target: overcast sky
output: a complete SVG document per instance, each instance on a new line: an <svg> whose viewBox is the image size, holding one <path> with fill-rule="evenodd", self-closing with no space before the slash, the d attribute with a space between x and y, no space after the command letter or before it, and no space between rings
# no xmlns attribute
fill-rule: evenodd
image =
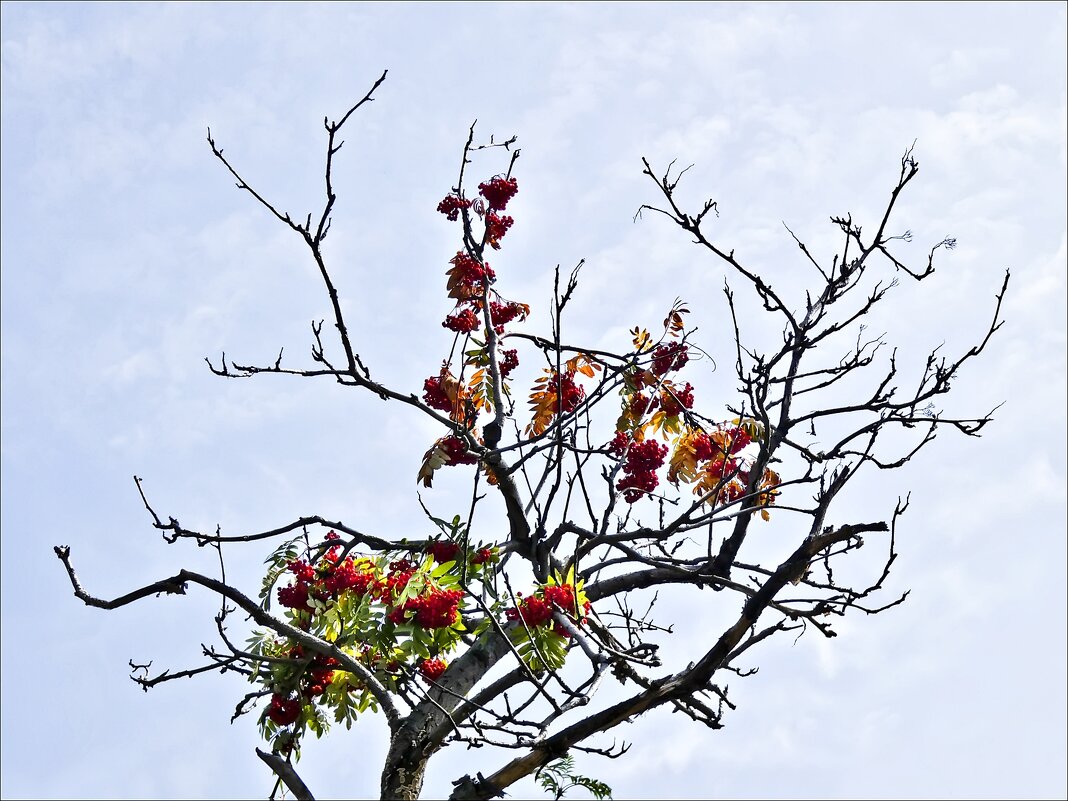
<svg viewBox="0 0 1068 801"><path fill-rule="evenodd" d="M425 536L414 490L420 456L437 432L415 416L323 381L272 378L227 382L208 373L205 355L268 363L283 345L293 366L307 362L311 322L330 310L302 244L235 188L204 142L207 126L248 178L281 207L301 217L321 204L322 117L337 117L388 68L375 102L350 123L335 179L340 198L327 251L363 357L377 377L416 392L447 351L443 273L456 233L433 208L454 181L466 129L521 140L514 228L494 265L509 295L544 309L554 265L588 262L569 329L575 341L619 349L631 325L655 326L676 296L688 301L707 349L728 365L731 342L719 337L724 270L660 220L631 221L639 204L656 200L640 162L695 164L679 192L692 206L716 198L721 240L773 281L792 285L806 269L782 222L825 255L836 245L828 216L850 212L870 227L893 185L902 152L915 140L920 172L898 210L897 227L914 231L913 259L947 234L960 242L922 286L901 286L887 334L913 368L929 348L966 349L986 327L1004 270L1013 270L1003 329L955 388L947 409L979 414L1006 402L981 440L944 435L904 470L867 481L840 507L841 522L884 518L901 492L913 491L890 589L914 589L906 604L877 618L847 620L835 640L782 641L753 656L759 675L730 683L737 709L718 733L662 711L612 732L634 746L618 763L580 757L580 769L613 785L617 797L1064 797L1066 793L1066 21L1064 4L120 4L2 4L2 792L5 797L261 797L271 789L252 717L228 723L246 684L226 675L163 685L146 695L127 678L129 658L175 669L198 664L199 643L212 640L214 600L198 592L104 613L76 602L51 546L68 543L88 591L110 598L184 568L212 571L210 553L164 544L152 530L131 478L140 475L157 510L190 526L249 532L319 513L388 536ZM374 720L306 746L302 772L319 797L376 795L384 728ZM456 751L432 761L425 796L442 797L463 772L496 770L509 755ZM254 592L264 552L230 553L230 577ZM449 516L467 503L459 482L425 495ZM707 406L731 403L729 371L705 377ZM484 178L505 167L488 156L474 168Z"/></svg>

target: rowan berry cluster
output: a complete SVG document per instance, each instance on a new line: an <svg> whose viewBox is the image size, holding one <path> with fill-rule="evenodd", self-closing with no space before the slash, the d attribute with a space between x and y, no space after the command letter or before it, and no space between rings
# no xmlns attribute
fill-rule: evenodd
<svg viewBox="0 0 1068 801"><path fill-rule="evenodd" d="M657 401L649 396L637 392L629 397L628 408L630 413L635 420L640 420L650 408L651 403L654 409Z"/></svg>
<svg viewBox="0 0 1068 801"><path fill-rule="evenodd" d="M685 344L678 342L671 342L660 346L654 350L651 369L654 374L662 376L669 372L681 369L689 361L688 348Z"/></svg>
<svg viewBox="0 0 1068 801"><path fill-rule="evenodd" d="M408 600L402 605L393 608L387 615L388 621L398 624L410 623L425 629L446 628L456 623L459 615L458 607L464 596L463 590L442 590L438 588L430 588L425 594Z"/></svg>
<svg viewBox="0 0 1068 801"><path fill-rule="evenodd" d="M469 333L478 328L481 322L475 312L470 308L465 308L446 317L442 324L443 327L458 333Z"/></svg>
<svg viewBox="0 0 1068 801"><path fill-rule="evenodd" d="M462 198L454 194L450 194L440 201L436 209L446 216L449 221L456 221L461 210L471 207L471 201Z"/></svg>
<svg viewBox="0 0 1068 801"><path fill-rule="evenodd" d="M525 319L529 313L529 307L525 304L514 302L509 302L503 303L496 301L490 301L490 307L491 315L495 329L498 334L503 333L505 326L517 318L521 320Z"/></svg>
<svg viewBox="0 0 1068 801"><path fill-rule="evenodd" d="M428 544L425 549L426 552L433 555L436 563L441 564L458 561L463 551L460 545L450 540L438 540ZM485 547L470 553L469 563L474 566L497 561L497 555L493 549Z"/></svg>
<svg viewBox="0 0 1068 801"><path fill-rule="evenodd" d="M478 186L479 192L486 200L490 209L497 211L504 210L508 203L518 190L516 178L507 178L496 176Z"/></svg>
<svg viewBox="0 0 1068 801"><path fill-rule="evenodd" d="M471 201L463 197L460 189L446 196L438 205L438 211L454 222L464 212L464 249L455 254L447 271L447 295L457 303L442 322L442 326L464 338L464 348L470 342L476 347L464 351L464 369L458 378L452 378L447 362L440 375L424 380L423 399L430 408L448 413L452 420L477 434L477 415L494 406L493 395L509 388L493 386L490 369L493 335L503 336L509 323L527 318L531 310L526 304L504 300L492 287L497 275L485 260L482 247L486 244L499 251L503 238L514 224L514 218L502 213L519 189L515 178L497 175L478 185L479 197ZM477 457L468 455L466 443L456 436L440 439L426 452L418 479L429 488L435 471L442 466L477 463ZM496 348L497 377L507 379L520 363L517 350ZM485 224L482 246L470 226L471 218L465 215L470 208ZM571 389L566 400L571 408L578 405L582 396ZM487 319L492 328L481 341L475 337ZM472 368L466 381L464 375L467 367Z"/></svg>
<svg viewBox="0 0 1068 801"><path fill-rule="evenodd" d="M585 389L575 381L575 371L570 370L558 375L556 383L556 389L561 413L568 413L574 411L585 398Z"/></svg>
<svg viewBox="0 0 1068 801"><path fill-rule="evenodd" d="M445 671L447 667L447 663L438 657L431 659L424 659L418 664L418 669L422 676L429 681L436 681Z"/></svg>
<svg viewBox="0 0 1068 801"><path fill-rule="evenodd" d="M369 570L360 570L350 556L335 566L334 570L323 578L323 585L330 594L336 597L346 590L353 590L357 595L362 596L375 590L377 580L374 572Z"/></svg>
<svg viewBox="0 0 1068 801"><path fill-rule="evenodd" d="M697 462L705 461L711 458L714 451L712 441L707 433L702 432L694 437L692 441Z"/></svg>
<svg viewBox="0 0 1068 801"><path fill-rule="evenodd" d="M297 582L296 584L278 589L278 600L281 605L290 608L301 611L310 611L312 607L308 603L309 598L308 593L309 585L303 582Z"/></svg>
<svg viewBox="0 0 1068 801"><path fill-rule="evenodd" d="M479 457L468 453L466 444L458 437L451 435L439 441L438 446L445 455L446 458L445 465L472 464L477 463Z"/></svg>
<svg viewBox="0 0 1068 801"><path fill-rule="evenodd" d="M535 595L524 598L521 593L517 593L518 602L516 606L506 610L506 618L511 621L522 619L527 626L532 628L540 625L551 619L553 610L551 605L542 598Z"/></svg>
<svg viewBox="0 0 1068 801"><path fill-rule="evenodd" d="M432 554L437 563L442 564L456 560L462 550L458 544L450 540L439 540L428 544L426 548L426 552Z"/></svg>
<svg viewBox="0 0 1068 801"><path fill-rule="evenodd" d="M276 724L280 726L286 726L295 722L301 715L303 704L300 698L289 698L276 692L272 697L267 713L268 717Z"/></svg>
<svg viewBox="0 0 1068 801"><path fill-rule="evenodd" d="M291 560L286 567L297 578L295 583L278 589L277 596L280 604L297 612L312 612L315 607L311 600L324 603L337 599L343 592L350 591L361 597L368 594L377 600L387 601L399 586L401 590L414 569L406 559L392 564L407 566L406 570L393 570L383 582L372 562L362 559L358 565L350 556L339 562L339 548L335 546L327 550L319 566L315 567L303 560ZM302 624L308 622L301 617Z"/></svg>
<svg viewBox="0 0 1068 801"><path fill-rule="evenodd" d="M424 380L424 391L423 398L427 405L434 409L450 413L453 411L453 403L450 399L443 386L443 381L441 376L433 376Z"/></svg>
<svg viewBox="0 0 1068 801"><path fill-rule="evenodd" d="M682 409L691 409L694 403L693 388L688 382L681 389L665 382L661 389L660 398L660 407L667 416L676 416L682 413Z"/></svg>
<svg viewBox="0 0 1068 801"><path fill-rule="evenodd" d="M548 584L526 598L520 593L516 593L518 601L516 605L506 610L506 618L513 621L521 619L529 628L534 628L551 620L554 610L558 609L573 619L576 618L577 603L574 585L566 584ZM590 611L590 605L588 601L583 601L583 613ZM587 618L581 617L578 622L585 623Z"/></svg>
<svg viewBox="0 0 1068 801"><path fill-rule="evenodd" d="M385 579L384 585L380 585L380 589L378 597L383 603L389 604L405 590L409 582L416 571L416 565L407 559L394 560L389 565L389 572Z"/></svg>
<svg viewBox="0 0 1068 801"><path fill-rule="evenodd" d="M645 494L652 492L659 484L657 472L663 464L668 452L668 447L653 439L634 442L626 432L618 431L609 445L609 449L618 456L626 454L623 465L624 477L617 482L616 489L622 492L625 501L632 504Z"/></svg>
<svg viewBox="0 0 1068 801"><path fill-rule="evenodd" d="M453 266L447 273L449 277L447 284L450 297L462 302L477 300L482 296L485 288L495 280L496 276L488 262L480 261L461 251L456 254L450 261Z"/></svg>
<svg viewBox="0 0 1068 801"><path fill-rule="evenodd" d="M510 216L499 216L491 211L486 214L486 232L487 241L493 249L500 250L500 241L514 223L514 219Z"/></svg>
<svg viewBox="0 0 1068 801"><path fill-rule="evenodd" d="M338 667L340 663L335 658L316 653L304 673L301 680L301 692L304 697L311 698L322 695L335 676L334 668ZM290 657L296 659L303 659L305 655L303 649L299 646L295 646L290 653Z"/></svg>
<svg viewBox="0 0 1068 801"><path fill-rule="evenodd" d="M720 433L720 443L724 451L734 455L749 445L752 441L750 435L742 427L730 427Z"/></svg>
<svg viewBox="0 0 1068 801"><path fill-rule="evenodd" d="M500 373L502 378L507 378L510 374L519 364L518 353L516 349L510 349L506 350L502 350L499 366Z"/></svg>

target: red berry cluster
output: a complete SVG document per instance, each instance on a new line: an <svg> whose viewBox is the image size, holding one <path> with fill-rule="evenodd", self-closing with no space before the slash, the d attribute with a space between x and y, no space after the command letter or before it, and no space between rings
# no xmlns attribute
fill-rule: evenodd
<svg viewBox="0 0 1068 801"><path fill-rule="evenodd" d="M522 594L516 593L519 600L517 606L506 610L506 616L508 620L517 620L521 618L528 627L536 627L551 619L553 609L551 605L542 598L534 595L523 599Z"/></svg>
<svg viewBox="0 0 1068 801"><path fill-rule="evenodd" d="M688 409L692 408L694 402L693 387L687 382L684 388L672 387L662 387L660 398L661 408L667 416L675 416L681 413L683 408Z"/></svg>
<svg viewBox="0 0 1068 801"><path fill-rule="evenodd" d="M378 597L385 603L390 603L403 592L411 578L415 574L416 566L406 558L389 563L390 571L381 587Z"/></svg>
<svg viewBox="0 0 1068 801"><path fill-rule="evenodd" d="M447 663L441 659L435 658L433 659L424 659L419 663L418 668L423 677L429 681L436 681L445 671L447 667Z"/></svg>
<svg viewBox="0 0 1068 801"><path fill-rule="evenodd" d="M323 694L334 677L334 670L340 663L334 658L317 654L315 658L304 674L302 694L306 697L311 698Z"/></svg>
<svg viewBox="0 0 1068 801"><path fill-rule="evenodd" d="M378 582L373 571L358 569L352 558L348 557L341 564L336 564L332 572L323 579L323 585L332 595L336 596L347 590L353 590L359 597L376 591Z"/></svg>
<svg viewBox="0 0 1068 801"><path fill-rule="evenodd" d="M291 698L275 693L272 697L268 713L268 717L279 726L286 726L293 723L300 717L303 704L299 698Z"/></svg>
<svg viewBox="0 0 1068 801"><path fill-rule="evenodd" d="M486 214L486 220L487 240L491 247L496 250L500 249L500 239L502 239L514 222L512 216L499 216L491 211Z"/></svg>
<svg viewBox="0 0 1068 801"><path fill-rule="evenodd" d="M699 433L692 441L694 448L696 460L699 462L707 460L711 458L714 452L714 446L708 434L704 433Z"/></svg>
<svg viewBox="0 0 1068 801"><path fill-rule="evenodd" d="M471 201L462 198L454 194L450 194L440 201L437 207L437 211L445 214L448 220L453 221L458 220L459 210L471 207Z"/></svg>
<svg viewBox="0 0 1068 801"><path fill-rule="evenodd" d="M750 444L752 440L749 434L741 427L732 427L727 429L723 432L726 448L732 455L736 454Z"/></svg>
<svg viewBox="0 0 1068 801"><path fill-rule="evenodd" d="M295 560L288 563L288 568L296 578L296 583L279 589L277 594L280 605L302 612L307 612L313 609L309 601L309 596L321 601L326 601L337 597L342 593L350 590L361 596L368 594L376 597L382 593L383 586L372 569L360 568L350 556L339 562L339 546L333 546L326 551L320 567L316 568L304 560ZM327 539L339 539L336 535Z"/></svg>
<svg viewBox="0 0 1068 801"><path fill-rule="evenodd" d="M507 350L502 350L499 366L500 372L502 378L507 378L510 374L519 364L518 354L516 349L511 349Z"/></svg>
<svg viewBox="0 0 1068 801"><path fill-rule="evenodd" d="M545 586L542 590L542 594L546 601L559 607L566 612L573 613L576 607L574 589L570 584L564 584L560 585L551 585Z"/></svg>
<svg viewBox="0 0 1068 801"><path fill-rule="evenodd" d="M443 382L441 376L433 376L425 380L423 398L427 405L435 409L449 413L453 412L453 403L449 398L443 387Z"/></svg>
<svg viewBox="0 0 1068 801"><path fill-rule="evenodd" d="M655 440L646 440L631 443L623 467L625 475L616 485L617 490L623 491L623 497L629 503L635 503L642 495L653 491L659 483L656 471L661 467L668 452L668 448ZM616 438L612 442L612 446L615 450L621 432L617 432Z"/></svg>
<svg viewBox="0 0 1068 801"><path fill-rule="evenodd" d="M478 457L472 454L467 453L467 445L459 438L453 435L444 438L438 443L438 447L445 453L447 465L468 464L474 464L478 462Z"/></svg>
<svg viewBox="0 0 1068 801"><path fill-rule="evenodd" d="M287 568L297 577L298 581L308 583L313 581L319 576L313 566L303 560L294 560L287 563Z"/></svg>
<svg viewBox="0 0 1068 801"><path fill-rule="evenodd" d="M738 461L735 459L730 459L716 458L704 467L705 471L709 476L718 479L723 479L733 476L738 467Z"/></svg>
<svg viewBox="0 0 1068 801"><path fill-rule="evenodd" d="M524 598L521 593L517 593L518 604L505 612L508 620L522 620L527 626L533 628L551 620L554 609L557 608L574 618L576 609L576 598L573 586L567 583L559 585L547 585L531 596ZM585 602L583 611L588 612L590 608L589 602ZM586 622L583 617L580 622Z"/></svg>
<svg viewBox="0 0 1068 801"><path fill-rule="evenodd" d="M506 178L498 176L479 184L479 192L486 200L491 210L502 211L518 190L516 178Z"/></svg>
<svg viewBox="0 0 1068 801"><path fill-rule="evenodd" d="M558 376L557 385L557 396L559 400L560 409L562 413L568 413L574 411L585 398L585 388L575 383L575 371L568 371Z"/></svg>
<svg viewBox="0 0 1068 801"><path fill-rule="evenodd" d="M444 328L466 336L478 332L488 316L495 334L504 335L507 324L530 315L527 304L504 300L492 287L497 275L485 260L482 246L470 242L470 217L465 217L464 229L465 248L454 255L447 271L447 292L457 304L441 323ZM475 340L476 349L464 352L464 364L475 369L470 388L451 376L445 366L440 376L425 379L423 399L429 407L448 413L453 420L471 428L469 410L479 411L489 408L491 402L485 369L489 362L490 344ZM514 218L502 213L519 189L516 179L498 175L478 185L479 197L469 202L458 190L444 198L437 209L454 222L467 209L478 215L485 224L483 243L500 250L500 242L514 224ZM465 443L457 437L446 437L426 454L419 478L429 487L434 470L443 465L474 464L478 458L468 455ZM497 351L499 376L506 379L519 364L517 349ZM576 388L566 393L565 402L572 410L585 395Z"/></svg>
<svg viewBox="0 0 1068 801"><path fill-rule="evenodd" d="M428 544L426 547L426 552L432 554L436 562L440 564L456 560L462 549L458 544L450 540L440 540Z"/></svg>
<svg viewBox="0 0 1068 801"><path fill-rule="evenodd" d="M303 581L299 581L292 585L278 589L277 595L279 603L283 606L300 611L309 611L313 608L309 605L309 584Z"/></svg>
<svg viewBox="0 0 1068 801"><path fill-rule="evenodd" d="M646 412L650 410L650 406L655 409L657 401L649 396L643 395L639 391L630 396L628 407L631 415L637 420L640 420Z"/></svg>
<svg viewBox="0 0 1068 801"><path fill-rule="evenodd" d="M630 435L625 431L617 431L613 438L608 445L608 449L616 456L622 456L626 450L630 445L632 441Z"/></svg>
<svg viewBox="0 0 1068 801"><path fill-rule="evenodd" d="M481 321L475 312L470 308L466 308L461 311L457 312L446 317L442 324L443 327L458 333L470 333L479 327Z"/></svg>
<svg viewBox="0 0 1068 801"><path fill-rule="evenodd" d="M463 597L463 590L442 590L438 588L431 588L428 592L421 596L407 600L403 605L393 608L387 615L388 620L396 624L413 623L420 627L428 629L445 628L454 624L457 620L459 604Z"/></svg>
<svg viewBox="0 0 1068 801"><path fill-rule="evenodd" d="M471 556L470 561L471 565L480 565L489 562L497 562L497 557L493 550L489 548L482 548Z"/></svg>
<svg viewBox="0 0 1068 801"><path fill-rule="evenodd" d="M495 280L495 274L489 264L478 260L463 252L459 252L449 261L453 266L448 272L449 279L447 285L449 296L457 300L466 301L479 298L483 292L484 286Z"/></svg>
<svg viewBox="0 0 1068 801"><path fill-rule="evenodd" d="M529 308L526 304L514 302L501 303L496 301L491 301L490 306L491 316L495 329L498 334L503 333L504 326L508 324L517 318L521 320L525 319L529 313Z"/></svg>
<svg viewBox="0 0 1068 801"><path fill-rule="evenodd" d="M652 365L652 371L657 375L663 375L671 371L680 370L689 360L687 345L677 342L672 342L665 345L658 346L654 351Z"/></svg>

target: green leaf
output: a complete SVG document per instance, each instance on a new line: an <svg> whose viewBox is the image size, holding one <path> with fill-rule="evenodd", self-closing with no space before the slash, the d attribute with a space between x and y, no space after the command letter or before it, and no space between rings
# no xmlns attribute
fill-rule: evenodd
<svg viewBox="0 0 1068 801"><path fill-rule="evenodd" d="M435 567L431 574L431 578L438 579L442 578L451 571L456 564L456 560L452 560Z"/></svg>

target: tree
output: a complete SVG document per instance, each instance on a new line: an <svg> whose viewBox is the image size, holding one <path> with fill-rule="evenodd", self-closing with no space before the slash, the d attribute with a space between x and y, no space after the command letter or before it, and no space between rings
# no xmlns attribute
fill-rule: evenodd
<svg viewBox="0 0 1068 801"><path fill-rule="evenodd" d="M900 469L944 428L975 437L992 418L948 415L938 406L966 362L981 354L998 327L1008 274L996 295L992 319L975 345L956 357L932 351L912 381L881 337L867 334L866 320L891 297L900 277L921 282L933 275L935 254L956 244L950 237L935 244L917 269L897 252L911 233L891 234L890 217L919 168L910 147L901 159L898 179L870 237L850 215L831 217L842 244L827 260L792 234L812 281L800 298L777 289L708 231L720 209L711 199L691 214L676 193L686 169L643 167L659 198L637 210L670 221L728 270L723 292L735 339L728 355L738 384L737 398L697 401L698 389L684 377L698 360L716 361L687 324L688 306L677 299L653 334L638 322L616 352L573 344L564 335L565 313L578 287L581 263L568 273L557 268L546 335L517 331L532 307L506 295L507 276L490 266L515 220L504 212L518 191L516 138L476 145L474 124L466 136L457 181L437 208L456 228L461 242L445 273L451 346L418 393L374 379L349 328L324 249L337 196L333 170L345 124L374 97L386 74L337 121L326 120L325 202L320 213L296 220L258 192L207 132L211 151L246 193L304 242L327 290L335 332L313 321L310 366L240 364L226 357L206 363L217 376L234 379L270 374L329 378L344 387L371 393L434 420L442 431L413 472L427 490L444 469L468 470L472 481L466 509L440 512L420 495L427 531L418 539L366 532L320 516L302 517L269 530L235 535L191 530L155 511L138 477L134 480L153 525L170 542L191 541L218 551L219 577L183 570L108 601L83 589L66 546L56 547L78 599L111 610L160 593L183 594L193 584L219 595L218 644L203 647L205 664L159 675L131 662L132 678L144 688L210 671L238 673L254 686L237 704L233 718L254 713L270 748L256 753L297 797L312 797L295 766L305 737L378 711L392 734L381 780L382 798L418 798L429 758L452 743L515 752L478 765L454 783L454 798L490 798L531 773L558 797L576 784L606 796L608 786L574 773L572 750L619 758L627 747L600 741L620 723L663 705L714 729L732 705L724 677L750 675L751 650L779 633L835 635L834 619L850 613L877 614L906 600L882 592L896 555L894 534L908 497L867 519L840 518L831 507L860 471ZM730 622L699 645L699 658L686 665L662 665L658 642L673 626L653 613L658 594L705 591L701 597L722 607ZM223 548L271 543L258 598L227 582ZM782 335L769 350L749 344L769 324ZM882 553L875 568L856 557L868 537ZM253 624L244 641L230 630L237 612ZM771 547L757 532L763 526L780 529Z"/></svg>

